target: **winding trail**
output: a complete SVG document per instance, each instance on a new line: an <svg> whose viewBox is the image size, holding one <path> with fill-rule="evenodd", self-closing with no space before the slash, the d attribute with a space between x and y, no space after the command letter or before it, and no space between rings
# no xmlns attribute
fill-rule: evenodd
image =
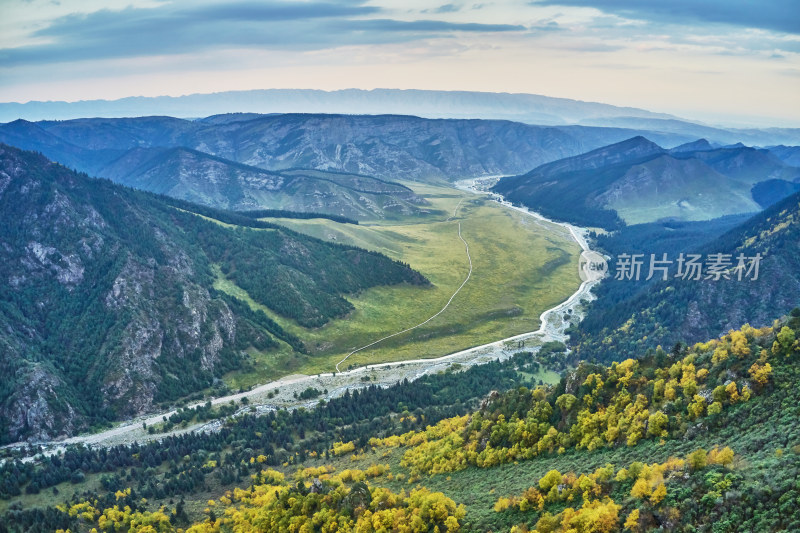
<svg viewBox="0 0 800 533"><path fill-rule="evenodd" d="M347 354L341 361L336 364L336 371L340 372L340 365L344 363L349 357L358 352L378 344L383 341L400 335L416 329L426 324L440 315L447 309L453 300L470 279L473 270L473 266L467 241L463 238L461 228L461 223L459 220L458 225L458 237L464 244L469 266L468 274L464 280L451 296L442 309L424 321L416 325L386 336L354 350ZM446 223L454 218L464 199L461 199L455 207L452 215L445 220Z"/></svg>

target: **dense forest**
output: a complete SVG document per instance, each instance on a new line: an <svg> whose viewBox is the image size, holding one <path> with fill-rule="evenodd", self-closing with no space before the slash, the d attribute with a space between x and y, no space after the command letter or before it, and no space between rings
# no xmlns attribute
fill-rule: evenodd
<svg viewBox="0 0 800 533"><path fill-rule="evenodd" d="M299 234L248 215L222 211L130 189L71 171L34 153L0 145L0 210L4 215L0 233L0 388L0 443L25 437L50 438L149 410L161 402L169 402L211 386L223 374L242 365L244 349L270 351L284 341L302 353L303 341L287 333L265 314L213 289L217 270L246 291L258 303L305 326L317 327L354 309L345 297L373 286L404 283L427 284L427 280L408 266L374 252L333 244Z"/></svg>
<svg viewBox="0 0 800 533"><path fill-rule="evenodd" d="M538 364L529 353L481 368L457 369L384 389L370 387L312 408L230 418L219 431L166 437L159 443L98 449L76 448L31 463L8 457L0 470L2 497L9 500L2 522L8 530L163 531L286 530L327 526L343 531L484 531L595 532L667 530L720 532L793 530L799 527L800 428L797 423L800 340L800 308L787 317L758 329L746 325L719 338L605 366L583 363L553 386L520 382L521 370L534 373ZM55 507L19 506L42 491L68 495Z"/></svg>
<svg viewBox="0 0 800 533"><path fill-rule="evenodd" d="M334 442L351 442L366 446L370 438L425 428L426 424L464 414L477 407L477 401L493 391L509 389L519 383L518 366L532 371L539 367L528 354L523 354L512 360L424 377L412 383L406 381L385 389L369 385L326 402L313 409L282 410L259 416L245 415L229 419L218 432L168 436L159 441L140 445L100 448L72 447L62 454L41 457L37 463L24 462L11 456L0 466L0 498L13 500L23 494L58 493L54 488L68 484L80 489L88 484L86 480L99 480L103 493L92 495L111 502L116 491L131 489L136 496L153 499L191 498L217 484L228 486L240 484L265 467L299 463L313 456L327 456ZM1 522L25 529L34 524L43 511L31 509L16 509L13 504ZM174 417L174 423L189 418L225 415L224 405L222 411L204 407ZM53 523L45 522L36 530L45 531L67 524L60 515L55 515ZM206 466L214 460L214 467Z"/></svg>

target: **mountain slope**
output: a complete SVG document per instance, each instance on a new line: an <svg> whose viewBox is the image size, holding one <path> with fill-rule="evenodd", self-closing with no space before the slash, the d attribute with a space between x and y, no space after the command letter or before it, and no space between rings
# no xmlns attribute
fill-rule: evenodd
<svg viewBox="0 0 800 533"><path fill-rule="evenodd" d="M715 170L738 181L752 185L759 182L774 179L778 179L790 181L800 177L800 168L790 166L767 150L748 147L737 147L735 148L723 148L715 150L704 150L693 152L691 156L702 161Z"/></svg>
<svg viewBox="0 0 800 533"><path fill-rule="evenodd" d="M794 166L800 166L800 146L789 146L780 145L768 147L768 150L775 155L788 164Z"/></svg>
<svg viewBox="0 0 800 533"><path fill-rule="evenodd" d="M590 226L618 227L623 219L628 224L646 223L661 219L704 220L728 215L760 211L761 207L753 198L751 188L756 183L771 179L790 180L800 175L800 169L787 165L768 152L746 147L711 149L702 142L695 142L669 152L641 136L580 155L540 166L526 174L500 180L493 189L512 201L524 203L548 215Z"/></svg>
<svg viewBox="0 0 800 533"><path fill-rule="evenodd" d="M318 171L298 171L278 173L244 165L186 148L134 148L127 151L119 158L98 170L97 174L128 186L218 208L238 210L275 209L333 214L356 219L381 219L420 213L426 202L407 187L370 177Z"/></svg>
<svg viewBox="0 0 800 533"><path fill-rule="evenodd" d="M44 129L40 125L23 120L18 120L0 126L0 142L26 150L36 151L44 154L53 160L72 168L76 168L87 171L93 171L98 165L119 155L120 151L94 150L76 145Z"/></svg>
<svg viewBox="0 0 800 533"><path fill-rule="evenodd" d="M752 195L755 201L764 208L774 204L783 199L800 190L800 181L789 182L789 181L777 179L772 179L755 184L751 190Z"/></svg>
<svg viewBox="0 0 800 533"><path fill-rule="evenodd" d="M728 272L729 279L706 279L707 273L703 273L700 280L676 278L677 265L673 264L669 280L654 283L639 292L631 291L631 297L618 301L598 300L593 303L579 331L575 330L576 357L610 360L622 353L640 352L658 344L668 347L679 341L693 343L722 333L745 323L758 327L768 324L776 314L787 312L800 302L800 247L800 194L795 193L760 213L699 249L688 248L680 251L686 254L696 252L700 254L704 263L710 254L728 254L734 268L739 254L750 257L762 254L757 280L745 277L739 282L736 272ZM670 252L668 259L676 262L678 252ZM645 257L645 272L650 258ZM660 250L653 250L660 259ZM616 283L637 283L631 280Z"/></svg>
<svg viewBox="0 0 800 533"><path fill-rule="evenodd" d="M611 129L568 127L540 127L504 121L464 120L433 120L407 116L278 115L232 124L225 131L215 126L199 130L186 142L193 148L250 165L275 170L298 167L343 171L372 175L382 178L419 180L442 179L452 180L466 177L512 173L539 163L582 152L587 143L605 144L600 139L627 139L624 131Z"/></svg>
<svg viewBox="0 0 800 533"><path fill-rule="evenodd" d="M376 253L325 243L269 224L253 221L258 231L225 227L190 213L192 204L171 207L169 199L135 191L67 170L35 154L0 145L0 267L0 434L5 442L23 437L48 438L151 409L155 403L169 401L210 386L217 377L242 364L244 349L273 350L281 340L302 351L302 341L289 335L267 317L212 289L215 267L247 291L257 302L310 328L348 313L353 307L343 296L375 285L427 282L418 272Z"/></svg>

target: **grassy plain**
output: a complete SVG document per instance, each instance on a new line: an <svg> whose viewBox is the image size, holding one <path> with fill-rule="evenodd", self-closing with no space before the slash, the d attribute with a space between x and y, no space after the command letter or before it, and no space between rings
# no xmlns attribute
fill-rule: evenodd
<svg viewBox="0 0 800 533"><path fill-rule="evenodd" d="M472 277L445 312L424 326L352 355L343 367L398 360L436 357L538 328L540 313L566 299L579 285L576 264L579 248L563 229L501 206L481 196L446 187L408 183L414 190L429 201L435 214L411 217L400 221L378 221L352 225L323 220L269 219L296 231L322 239L376 251L409 264L427 277L433 284L428 288L409 286L377 287L349 297L355 308L348 316L316 329L307 329L257 304L240 288L219 274L215 287L247 302L253 307L261 309L282 326L305 341L312 356L283 353L253 353L257 375L231 377L233 385L238 386L278 376L280 370L313 374L334 370L335 364L351 351L387 335L418 324L439 311L467 276L469 266L464 245L458 238L459 221L473 261Z"/></svg>

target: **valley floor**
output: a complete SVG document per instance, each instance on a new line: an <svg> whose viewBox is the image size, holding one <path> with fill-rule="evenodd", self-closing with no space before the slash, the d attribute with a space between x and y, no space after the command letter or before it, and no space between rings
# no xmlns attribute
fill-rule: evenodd
<svg viewBox="0 0 800 533"><path fill-rule="evenodd" d="M407 183L428 200L437 214L410 218L400 222L384 221L354 225L323 220L271 219L294 230L325 240L374 250L409 264L428 278L434 286L429 288L406 286L378 287L350 297L356 309L344 319L335 320L318 329L305 328L258 305L243 290L219 274L215 287L246 301L254 308L261 309L288 331L303 339L311 352L307 357L293 352L287 346L277 353L252 353L256 371L231 375L227 381L231 388L249 387L291 373L314 374L334 371L337 364L352 352L388 335L393 336L350 355L339 370L386 362L438 357L538 329L541 313L567 299L579 284L576 266L581 249L567 227L534 217L493 201L485 195L449 187ZM468 244L473 274L454 299L453 294L464 282L470 270L470 261L466 254L464 240ZM421 323L444 308L452 298L446 310L428 322Z"/></svg>

